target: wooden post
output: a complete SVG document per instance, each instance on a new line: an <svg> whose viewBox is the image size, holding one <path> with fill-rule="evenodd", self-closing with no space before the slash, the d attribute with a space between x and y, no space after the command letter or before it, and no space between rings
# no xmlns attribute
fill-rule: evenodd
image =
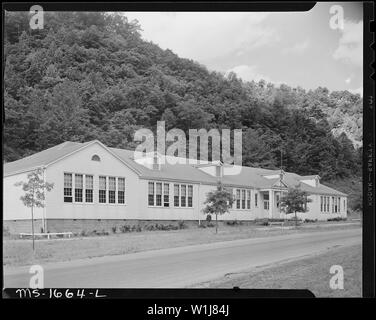
<svg viewBox="0 0 376 320"><path fill-rule="evenodd" d="M33 213L34 209L33 211L34 206L31 207L32 219L32 241L33 251L35 251L34 236L34 217L33 219L34 215Z"/></svg>

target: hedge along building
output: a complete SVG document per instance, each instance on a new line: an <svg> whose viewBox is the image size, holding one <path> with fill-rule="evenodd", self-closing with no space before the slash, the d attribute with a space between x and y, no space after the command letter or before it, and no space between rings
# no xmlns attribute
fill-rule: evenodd
<svg viewBox="0 0 376 320"><path fill-rule="evenodd" d="M20 199L23 192L21 188L14 185L19 181L26 181L29 172L38 168L43 169L43 177L47 182L54 183L53 190L45 194L45 208L36 208L34 218L38 230L53 232L110 229L111 227L142 221L199 221L206 218L202 211L207 193L215 189L219 179L224 186L232 190L235 199L231 211L219 217L220 220L251 220L265 218L286 218L285 214L279 207L278 201L287 189L299 185L301 189L307 191L312 201L307 204L308 212L298 214L302 218L324 220L335 217L346 217L347 205L347 195L321 184L318 176L302 176L277 170L243 167L239 175L223 175L223 165L219 162L200 164L170 164L166 161L160 161L160 156L156 154L135 160L133 151L107 147L97 140L85 143L66 142L22 159L4 164L4 175L3 214L4 226L12 233L31 231L31 220L30 208L25 207Z"/></svg>

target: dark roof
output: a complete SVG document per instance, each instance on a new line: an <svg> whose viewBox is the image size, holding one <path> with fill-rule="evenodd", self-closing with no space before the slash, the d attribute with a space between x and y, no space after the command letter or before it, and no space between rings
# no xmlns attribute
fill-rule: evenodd
<svg viewBox="0 0 376 320"><path fill-rule="evenodd" d="M16 161L4 164L4 176L29 171L38 167L46 166L70 154L95 142L99 143L106 148L127 165L137 172L142 178L165 180L175 180L189 182L208 184L217 184L217 179L192 165L186 164L161 164L160 170L152 170L136 162L133 157L134 151L115 148L108 148L96 140L84 143L72 142L66 142ZM279 180L279 178L268 179L264 176L277 174L281 170L273 170L249 167L242 167L240 175L227 175L222 178L223 184L235 187L249 187L261 189L265 189L272 188ZM301 176L294 173L284 172L283 182L289 187L293 187L299 185L301 189L310 193L320 194L341 195L345 194L321 184L317 188L300 181L310 177L316 176Z"/></svg>
<svg viewBox="0 0 376 320"><path fill-rule="evenodd" d="M83 147L90 143L84 143L72 142L68 141L34 154L16 161L10 162L4 164L4 175L8 175L19 172L23 172L31 170L38 167L42 167L47 165L69 154L78 150Z"/></svg>

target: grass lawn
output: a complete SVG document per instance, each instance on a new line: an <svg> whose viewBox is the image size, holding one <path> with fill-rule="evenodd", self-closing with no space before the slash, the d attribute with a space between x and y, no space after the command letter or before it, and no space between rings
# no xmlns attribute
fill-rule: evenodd
<svg viewBox="0 0 376 320"><path fill-rule="evenodd" d="M18 266L70 260L105 256L110 255L119 255L149 250L167 248L232 240L290 234L305 232L318 232L322 230L328 230L329 228L322 228L317 224L308 224L297 229L282 229L279 227L264 227L253 225L239 225L235 226L221 225L217 234L215 234L215 228L193 228L179 230L163 231L148 231L117 234L106 236L102 236L52 240L36 240L36 252L33 256L31 240L10 240L4 239L3 244L3 264L5 268L10 268L13 266ZM332 230L338 230L342 228L360 228L356 225L346 226L346 224L340 223L335 223L336 227Z"/></svg>
<svg viewBox="0 0 376 320"><path fill-rule="evenodd" d="M276 265L257 268L240 273L227 275L224 277L213 281L196 285L193 287L210 288L232 288L237 285L239 288L266 289L310 289L316 297L361 297L362 269L362 254L361 245L347 247L342 247L331 249L324 253L305 258L298 260L287 262L282 262ZM329 285L329 281L332 276L329 272L331 265L338 265L342 266L344 273L344 290L332 290Z"/></svg>

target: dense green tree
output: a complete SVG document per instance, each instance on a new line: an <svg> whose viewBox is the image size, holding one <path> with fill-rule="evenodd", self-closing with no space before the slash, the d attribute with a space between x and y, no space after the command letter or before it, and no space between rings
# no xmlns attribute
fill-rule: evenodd
<svg viewBox="0 0 376 320"><path fill-rule="evenodd" d="M222 215L229 211L232 206L233 200L233 196L231 191L223 187L223 185L219 182L216 190L208 193L206 199L204 203L205 207L203 209L203 213L212 215L213 213L216 217L216 234L218 231L218 215Z"/></svg>
<svg viewBox="0 0 376 320"><path fill-rule="evenodd" d="M4 161L12 161L66 140L83 141L98 139L113 147L133 147L133 133L137 128L146 127L155 130L157 120L165 120L167 130L176 127L187 132L189 128L243 129L243 164L271 168L280 168L281 152L283 170L306 174L318 174L326 181L346 179L361 175L362 108L362 97L347 91L330 92L322 87L308 91L283 84L278 86L262 80L258 81L244 82L233 73L226 75L209 71L203 66L189 59L182 59L170 50L163 50L151 42L144 41L140 35L141 27L137 21L130 21L122 14L91 12L46 12L44 30L30 30L27 12L7 12L5 16L4 75Z"/></svg>

